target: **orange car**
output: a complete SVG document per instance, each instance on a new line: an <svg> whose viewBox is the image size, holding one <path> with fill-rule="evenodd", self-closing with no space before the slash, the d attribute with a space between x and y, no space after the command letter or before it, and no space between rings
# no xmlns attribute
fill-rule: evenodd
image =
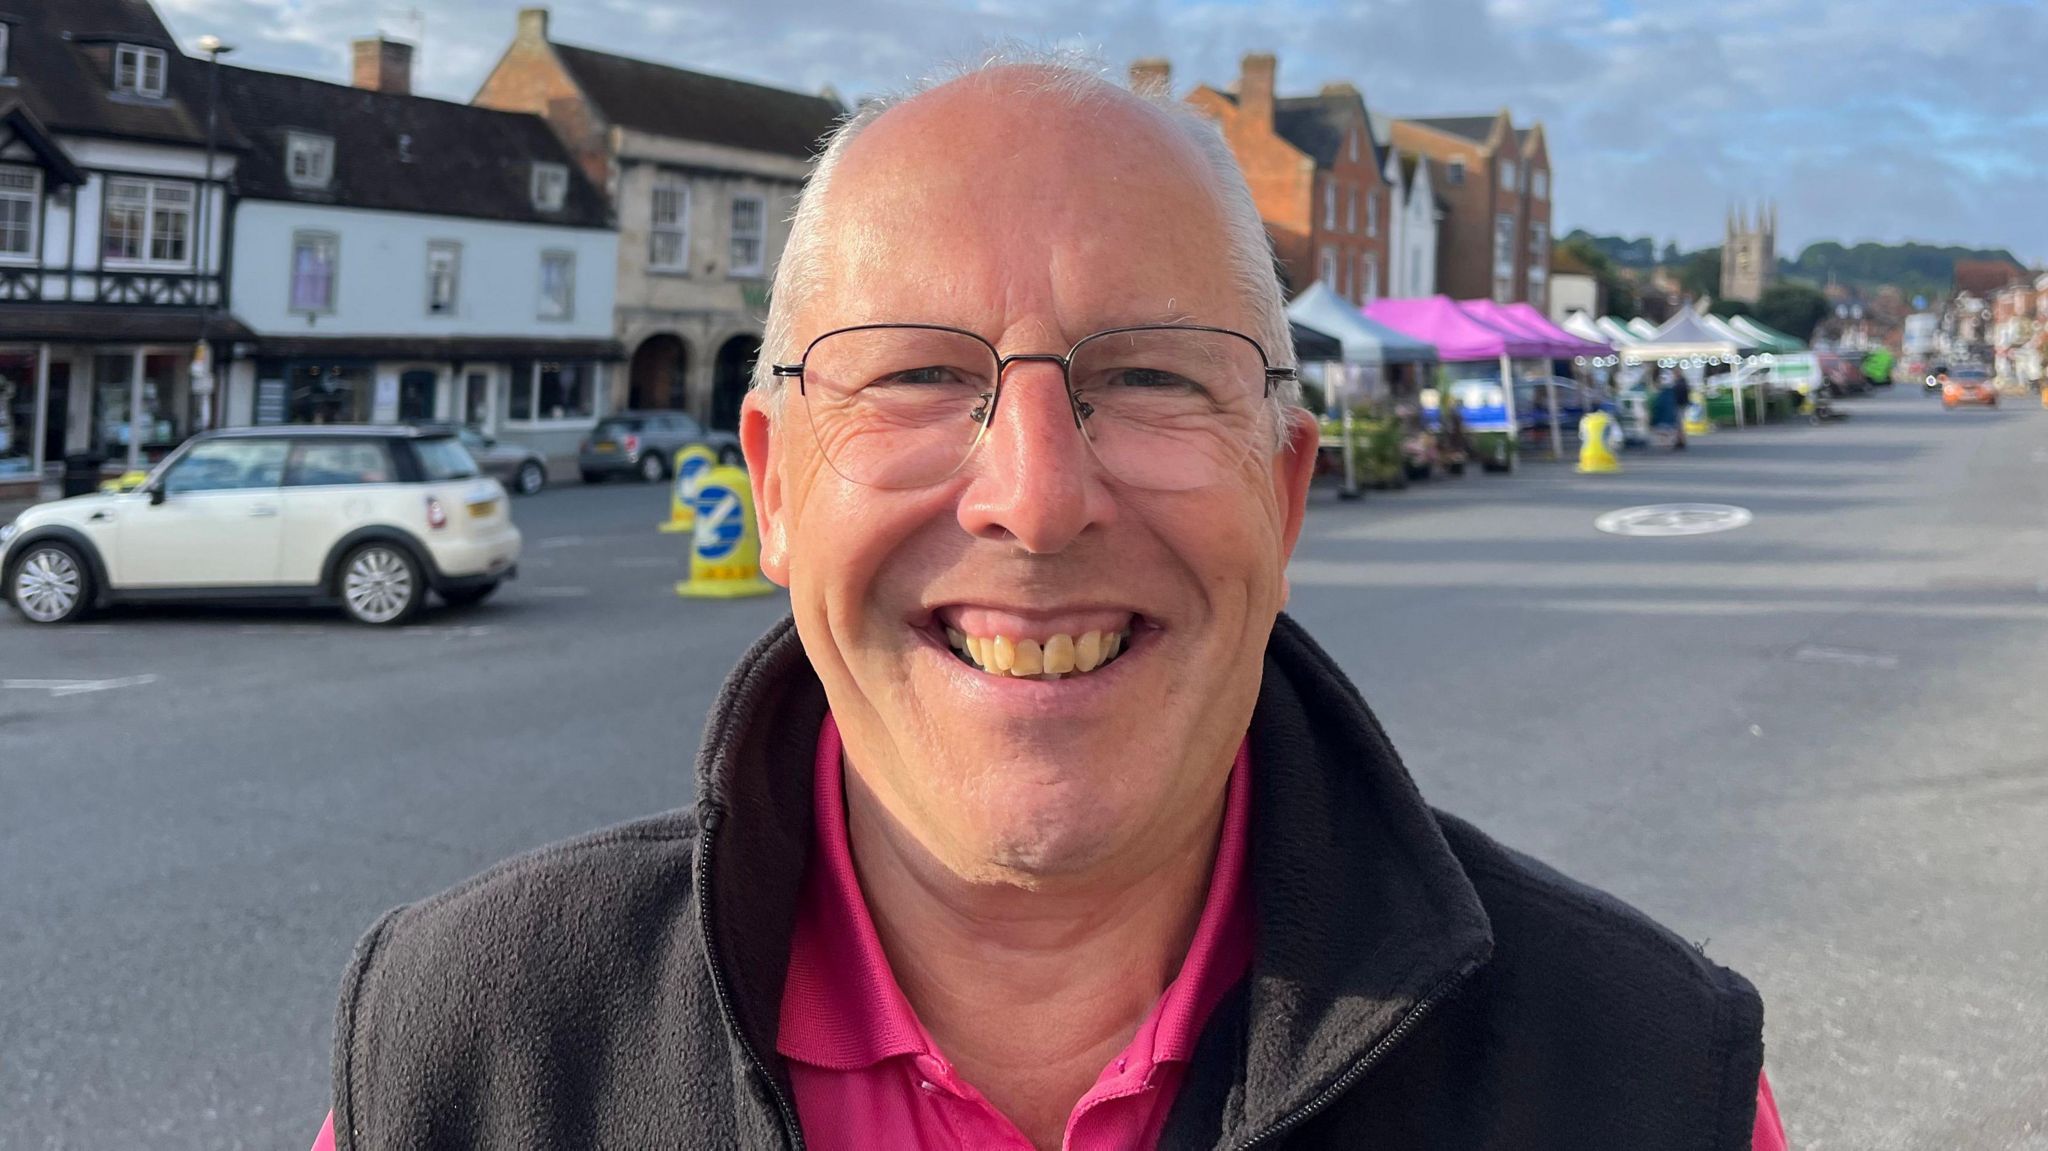
<svg viewBox="0 0 2048 1151"><path fill-rule="evenodd" d="M1998 406L1998 391L1986 372L1981 369L1962 368L1951 371L1942 388L1942 402L1946 408L1954 408L1962 404L1973 403L1994 407Z"/></svg>

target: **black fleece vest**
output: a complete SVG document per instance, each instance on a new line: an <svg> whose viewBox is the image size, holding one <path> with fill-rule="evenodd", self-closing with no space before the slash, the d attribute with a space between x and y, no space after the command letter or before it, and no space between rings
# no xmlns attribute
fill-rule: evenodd
<svg viewBox="0 0 2048 1151"><path fill-rule="evenodd" d="M1748 1148L1761 1058L1761 1002L1749 984L1629 907L1505 848L1423 802L1369 710L1332 661L1283 615L1270 640L1253 725L1252 883L1256 939L1251 972L1209 1021L1161 1142L1164 1148L1725 1151ZM811 835L811 755L826 701L787 621L744 657L707 722L696 805L518 857L446 893L386 915L364 938L343 986L333 1063L337 1142L348 1149L801 1148L788 1076L774 1043L797 894Z"/></svg>

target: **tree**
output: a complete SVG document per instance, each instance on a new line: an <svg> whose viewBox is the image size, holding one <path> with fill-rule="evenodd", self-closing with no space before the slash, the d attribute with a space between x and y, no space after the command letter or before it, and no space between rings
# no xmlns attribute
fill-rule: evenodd
<svg viewBox="0 0 2048 1151"><path fill-rule="evenodd" d="M1698 250L1688 256L1680 272L1680 283L1685 292L1696 298L1712 297L1720 293L1722 273L1722 253L1719 247Z"/></svg>
<svg viewBox="0 0 2048 1151"><path fill-rule="evenodd" d="M1810 341L1815 328L1833 311L1827 299L1820 291L1807 285L1795 283L1778 283L1766 289L1756 304L1753 314L1759 322L1803 341Z"/></svg>
<svg viewBox="0 0 2048 1151"><path fill-rule="evenodd" d="M1636 294L1633 282L1617 267L1617 262L1597 239L1582 232L1575 232L1560 245L1560 249L1575 257L1590 271L1601 290L1608 314L1624 320L1632 318L1637 314Z"/></svg>

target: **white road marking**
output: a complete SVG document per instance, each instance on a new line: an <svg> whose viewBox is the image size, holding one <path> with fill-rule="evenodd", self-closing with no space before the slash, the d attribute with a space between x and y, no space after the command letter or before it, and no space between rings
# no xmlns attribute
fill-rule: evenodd
<svg viewBox="0 0 2048 1151"><path fill-rule="evenodd" d="M1707 534L1740 528L1752 522L1753 516L1748 509L1731 505L1686 503L1641 506L1621 509L1601 515L1595 522L1596 529L1611 534L1641 537L1665 537Z"/></svg>
<svg viewBox="0 0 2048 1151"><path fill-rule="evenodd" d="M1847 666L1876 668L1887 670L1896 669L1900 662L1898 657L1887 653L1830 647L1821 645L1804 645L1794 651L1792 658L1797 662L1837 664Z"/></svg>
<svg viewBox="0 0 2048 1151"><path fill-rule="evenodd" d="M0 680L0 690L46 690L54 698L153 684L160 678L152 672L137 675L101 680L15 679Z"/></svg>

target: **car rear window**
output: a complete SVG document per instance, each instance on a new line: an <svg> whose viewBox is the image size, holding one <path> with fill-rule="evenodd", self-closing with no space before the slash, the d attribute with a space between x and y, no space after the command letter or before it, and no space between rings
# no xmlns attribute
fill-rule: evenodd
<svg viewBox="0 0 2048 1151"><path fill-rule="evenodd" d="M470 478L479 475L479 470L471 454L455 436L416 439L413 443L424 481L434 482Z"/></svg>
<svg viewBox="0 0 2048 1151"><path fill-rule="evenodd" d="M615 439L621 436L640 433L645 426L645 421L640 419L611 419L600 423L595 429L592 436L593 440Z"/></svg>

